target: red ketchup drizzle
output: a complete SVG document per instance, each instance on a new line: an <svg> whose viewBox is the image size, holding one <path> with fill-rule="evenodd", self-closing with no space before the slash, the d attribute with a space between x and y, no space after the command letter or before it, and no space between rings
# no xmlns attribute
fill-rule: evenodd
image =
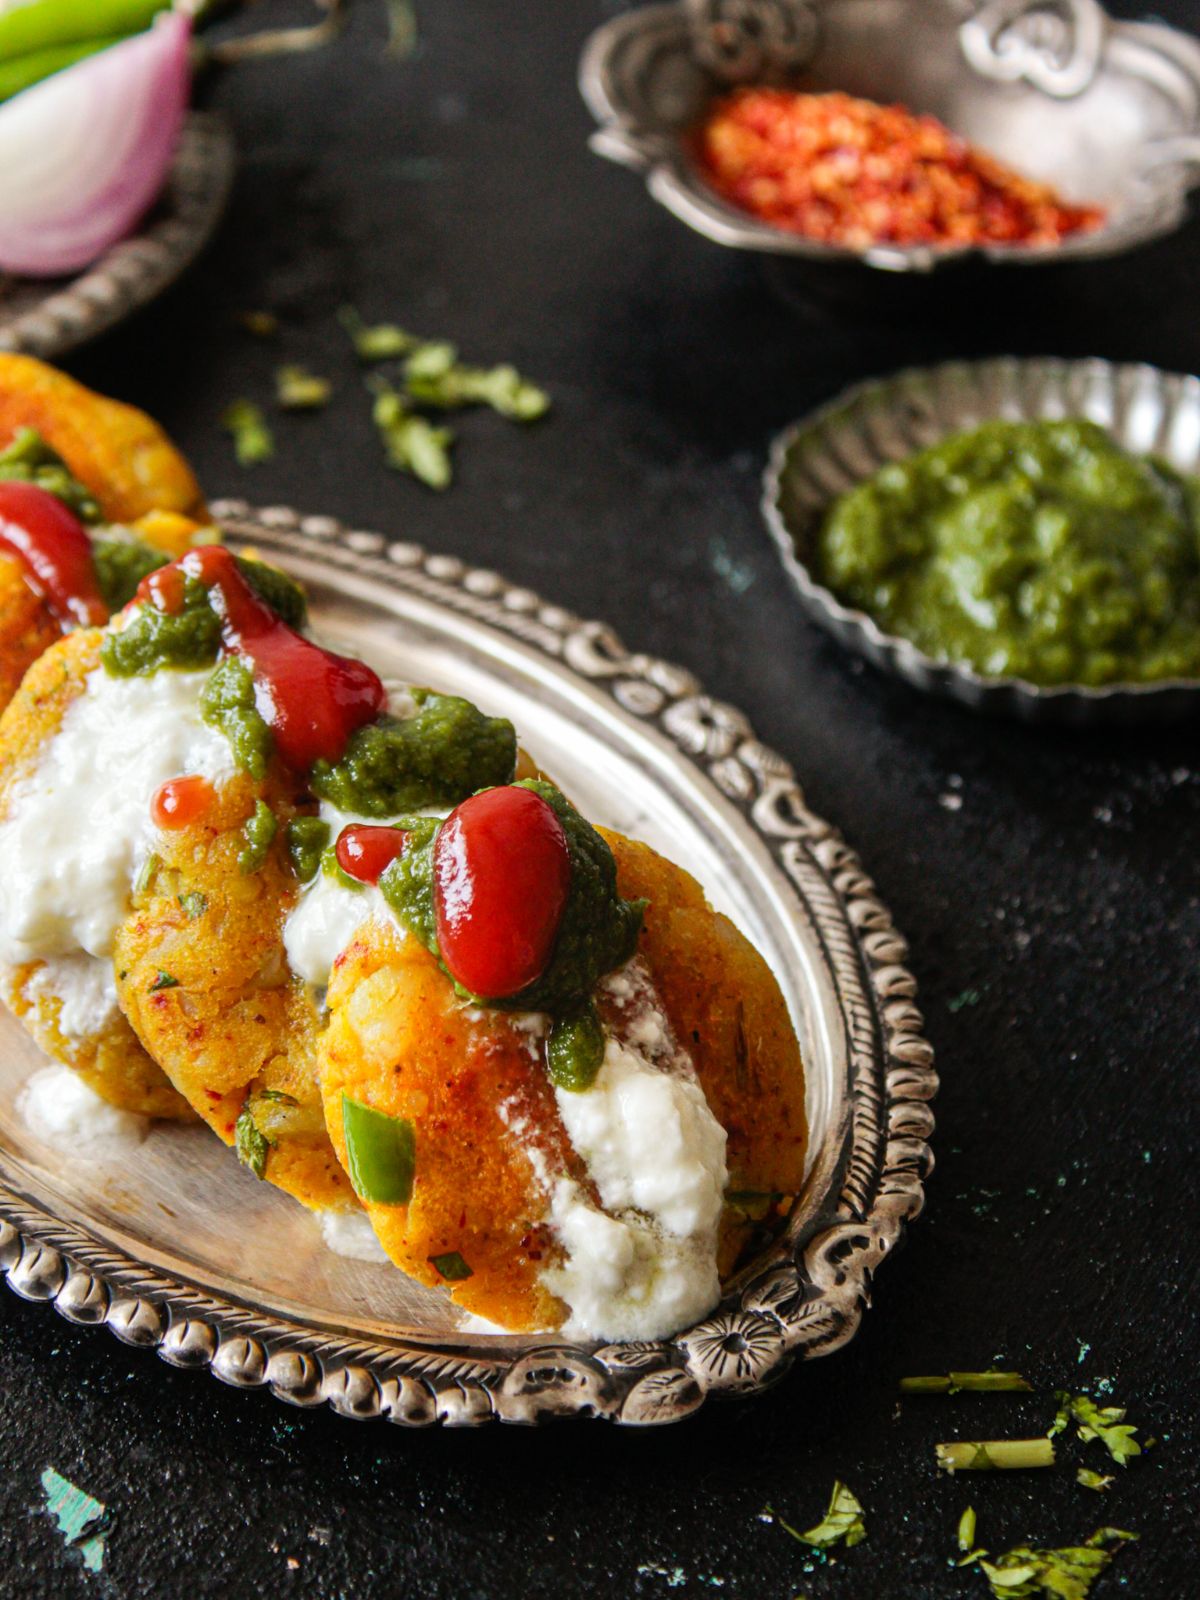
<svg viewBox="0 0 1200 1600"><path fill-rule="evenodd" d="M182 830L203 816L214 798L213 786L201 776L185 776L165 782L156 792L151 801L151 818L155 826L164 831Z"/></svg>
<svg viewBox="0 0 1200 1600"><path fill-rule="evenodd" d="M278 754L294 771L307 772L318 759L337 761L353 733L387 709L387 693L380 678L364 663L326 651L288 627L254 592L238 569L232 553L220 546L203 546L173 565L150 574L143 582L136 598L169 613L182 609L185 577L193 577L208 587L221 620L224 654L244 656L253 669L258 709L272 729Z"/></svg>
<svg viewBox="0 0 1200 1600"><path fill-rule="evenodd" d="M549 965L570 888L571 864L565 832L552 807L534 791L506 785L471 797L455 809L438 832L433 853L436 930L441 956L452 976L475 996L496 999L514 995L540 977Z"/></svg>
<svg viewBox="0 0 1200 1600"><path fill-rule="evenodd" d="M0 548L19 561L33 590L42 598L58 622L64 626L102 626L109 618L108 608L99 589L90 540L81 522L59 498L36 485L15 481L0 481Z"/></svg>
<svg viewBox="0 0 1200 1600"><path fill-rule="evenodd" d="M385 870L404 851L410 836L403 830L391 826L349 825L342 830L336 842L335 853L338 864L349 877L368 885L376 885Z"/></svg>

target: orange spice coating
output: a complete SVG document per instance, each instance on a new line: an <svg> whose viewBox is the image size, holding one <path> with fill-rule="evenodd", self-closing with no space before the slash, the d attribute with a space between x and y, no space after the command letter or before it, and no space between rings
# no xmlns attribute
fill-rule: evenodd
<svg viewBox="0 0 1200 1600"><path fill-rule="evenodd" d="M879 244L960 246L1006 244L1052 245L1075 233L1096 228L1105 220L1102 207L1066 203L1051 187L1025 177L953 134L936 118L838 93L810 94L771 88L743 88L715 103L694 138L695 154L705 177L724 199L775 227L830 244L860 249Z"/></svg>
<svg viewBox="0 0 1200 1600"><path fill-rule="evenodd" d="M357 1202L334 1156L324 1125L315 1075L316 1012L308 993L290 974L282 942L282 926L298 890L286 856L283 831L294 811L287 788L240 776L215 793L210 810L186 828L159 833L155 839L156 869L134 895L132 908L118 932L113 951L120 1002L138 1037L188 1103L226 1144L234 1143L236 1122L248 1098L267 1092L289 1099L264 1105L260 1123L275 1141L267 1153L265 1178L310 1207L351 1206ZM239 866L243 826L262 797L276 814L280 830L260 871L244 875Z"/></svg>
<svg viewBox="0 0 1200 1600"><path fill-rule="evenodd" d="M7 445L19 430L32 427L60 454L70 470L93 494L107 521L129 524L151 511L176 512L201 521L206 515L203 498L190 468L156 423L138 409L94 393L63 373L29 356L0 353L0 445Z"/></svg>

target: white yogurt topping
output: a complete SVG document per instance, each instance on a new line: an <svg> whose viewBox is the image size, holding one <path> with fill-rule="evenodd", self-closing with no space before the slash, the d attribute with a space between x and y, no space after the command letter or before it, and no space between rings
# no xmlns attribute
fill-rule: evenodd
<svg viewBox="0 0 1200 1600"><path fill-rule="evenodd" d="M345 1258L388 1265L389 1259L374 1232L367 1212L358 1209L328 1208L318 1213L319 1220L325 1244L330 1251Z"/></svg>
<svg viewBox="0 0 1200 1600"><path fill-rule="evenodd" d="M566 1258L545 1272L543 1282L568 1305L567 1336L614 1339L659 1339L704 1315L718 1300L717 1233L728 1176L725 1161L726 1134L709 1109L688 1057L677 1046L644 972L633 962L608 983L609 992L624 1003L617 1036L608 1039L604 1061L592 1087L583 1092L556 1090L557 1103L569 1140L585 1162L600 1199L599 1208L580 1185L564 1175L551 1182L539 1155L533 1165L550 1192L550 1222Z"/></svg>
<svg viewBox="0 0 1200 1600"><path fill-rule="evenodd" d="M52 1065L35 1073L24 1086L17 1105L25 1123L35 1136L69 1156L94 1161L111 1160L126 1156L142 1142L149 1128L148 1118L109 1105L67 1066Z"/></svg>
<svg viewBox="0 0 1200 1600"><path fill-rule="evenodd" d="M163 670L146 677L117 678L99 668L90 675L85 691L69 706L58 732L47 744L36 767L17 784L11 796L8 817L0 826L0 960L14 964L84 952L104 958L127 908L130 887L151 848L153 829L148 807L157 789L171 777L199 774L218 786L235 776L233 756L226 736L202 722L199 697L210 673Z"/></svg>
<svg viewBox="0 0 1200 1600"><path fill-rule="evenodd" d="M364 886L357 890L346 887L337 877L320 870L304 890L284 926L284 943L291 970L304 981L318 988L327 988L337 957L347 948L359 930L372 918L391 923L401 938L405 932L377 886ZM321 801L319 816L329 827L331 842L335 841L344 827L359 824L379 826L378 820L343 812L327 801Z"/></svg>
<svg viewBox="0 0 1200 1600"><path fill-rule="evenodd" d="M47 998L59 1000L58 1031L67 1039L79 1041L92 1040L106 1032L120 1014L112 963L83 953L58 957L36 966L23 985L25 998L32 1002Z"/></svg>

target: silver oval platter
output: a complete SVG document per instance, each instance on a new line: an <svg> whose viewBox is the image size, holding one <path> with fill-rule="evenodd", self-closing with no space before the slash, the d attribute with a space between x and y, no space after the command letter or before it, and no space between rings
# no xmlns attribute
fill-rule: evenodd
<svg viewBox="0 0 1200 1600"><path fill-rule="evenodd" d="M788 764L757 741L741 713L705 696L690 672L626 650L604 625L585 622L488 572L320 518L226 502L213 508L232 541L252 543L307 584L321 637L364 654L384 673L462 693L516 721L526 746L591 816L669 850L757 943L779 978L797 1026L808 1072L811 1166L783 1237L727 1285L722 1305L701 1324L657 1344L582 1346L551 1337L470 1333L451 1303L394 1270L330 1254L311 1215L252 1177L217 1141L193 1128L159 1125L118 1167L87 1163L37 1142L16 1107L22 1084L42 1060L10 1016L0 1012L0 1265L14 1291L83 1324L105 1324L123 1340L242 1388L267 1387L283 1400L401 1424L519 1422L582 1414L647 1425L687 1416L709 1396L759 1390L797 1359L826 1355L852 1337L868 1299L872 1275L922 1208L936 1079L901 938L860 863L835 830L808 810Z"/></svg>
<svg viewBox="0 0 1200 1600"><path fill-rule="evenodd" d="M18 352L46 358L56 357L110 328L170 286L194 260L213 233L224 210L232 184L235 156L232 134L220 118L208 113L189 114L167 186L138 233L112 247L96 262L75 278L46 280L0 276L0 351Z"/></svg>
<svg viewBox="0 0 1200 1600"><path fill-rule="evenodd" d="M857 385L775 438L764 478L763 515L805 613L847 647L917 688L978 710L1016 716L1025 721L1080 726L1170 722L1200 712L1200 682L1184 680L1158 683L1044 687L1016 679L986 678L960 664L932 659L906 639L884 632L868 614L845 606L817 580L807 562L808 538L831 501L889 463L991 419L1022 420L1085 418L1098 423L1131 452L1161 456L1182 473L1200 474L1200 377L1167 373L1145 364L1113 364L1102 359L1000 358L914 369Z"/></svg>

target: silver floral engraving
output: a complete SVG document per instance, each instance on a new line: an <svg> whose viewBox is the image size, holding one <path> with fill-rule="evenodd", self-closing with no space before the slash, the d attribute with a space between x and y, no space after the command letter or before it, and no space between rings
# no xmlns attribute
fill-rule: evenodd
<svg viewBox="0 0 1200 1600"><path fill-rule="evenodd" d="M728 84L778 80L804 68L812 58L819 38L819 18L814 0L686 0L696 56L717 79Z"/></svg>
<svg viewBox="0 0 1200 1600"><path fill-rule="evenodd" d="M819 927L849 1044L849 1124L835 1139L843 1158L808 1179L820 1196L819 1220L802 1234L794 1223L731 1284L714 1314L669 1340L588 1347L536 1336L470 1342L452 1335L374 1343L262 1312L208 1293L118 1251L0 1184L0 1269L18 1295L52 1304L70 1322L103 1326L177 1367L204 1370L238 1389L264 1389L295 1406L328 1405L344 1416L418 1427L589 1415L643 1427L675 1421L695 1411L708 1397L748 1393L777 1378L793 1361L829 1354L853 1336L868 1300L872 1275L922 1208L933 1122L928 1106L938 1086L902 939L858 859L830 826L810 812L787 762L756 740L743 714L703 695L693 673L656 658L627 652L609 628L585 622L496 577L411 545L389 547L324 517L301 517L285 507L256 511L232 500L211 508L229 535L277 556L317 559L372 584L407 591L526 642L646 720L742 811L792 887L800 913Z"/></svg>

